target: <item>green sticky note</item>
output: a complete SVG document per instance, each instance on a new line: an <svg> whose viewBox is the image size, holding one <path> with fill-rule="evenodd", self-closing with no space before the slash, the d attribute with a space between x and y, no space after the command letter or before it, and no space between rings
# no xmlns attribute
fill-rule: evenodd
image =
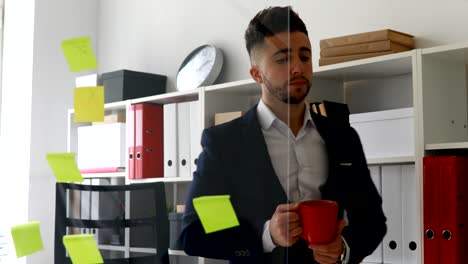
<svg viewBox="0 0 468 264"><path fill-rule="evenodd" d="M80 264L103 263L103 259L100 252L94 239L94 235L86 234L82 234L78 235L67 235L63 237L63 242L68 252L73 264Z"/></svg>
<svg viewBox="0 0 468 264"><path fill-rule="evenodd" d="M84 180L79 170L75 160L75 153L48 153L46 156L48 162L58 182L81 182Z"/></svg>
<svg viewBox="0 0 468 264"><path fill-rule="evenodd" d="M104 122L104 86L98 86L96 87L85 87L75 88L74 93L74 122Z"/></svg>
<svg viewBox="0 0 468 264"><path fill-rule="evenodd" d="M40 226L38 221L33 221L35 222L31 222L24 224L15 226L11 228L11 232L14 244L16 251L17 258L29 255L38 251L43 250L43 245L40 232Z"/></svg>
<svg viewBox="0 0 468 264"><path fill-rule="evenodd" d="M89 37L80 37L61 41L62 50L71 71L76 72L86 70L95 69L97 68L97 64L95 56L93 50L91 46L91 42Z"/></svg>
<svg viewBox="0 0 468 264"><path fill-rule="evenodd" d="M230 195L217 195L215 196L206 196L195 198L193 200L193 204L196 211L206 233L210 233L233 227L238 226L239 222L233 207L230 201Z"/></svg>

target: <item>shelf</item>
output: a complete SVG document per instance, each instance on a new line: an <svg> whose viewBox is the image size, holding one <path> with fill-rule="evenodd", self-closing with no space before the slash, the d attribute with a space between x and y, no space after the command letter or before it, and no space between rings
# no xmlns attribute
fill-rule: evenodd
<svg viewBox="0 0 468 264"><path fill-rule="evenodd" d="M358 60L323 66L319 67L314 70L314 78L335 79L345 81L382 78L407 74L412 73L413 56L415 51L411 51L403 52L380 56Z"/></svg>
<svg viewBox="0 0 468 264"><path fill-rule="evenodd" d="M191 177L169 177L165 178L156 178L138 179L130 179L130 184L146 183L155 182L191 182L193 178Z"/></svg>
<svg viewBox="0 0 468 264"><path fill-rule="evenodd" d="M459 43L447 45L435 47L422 49L421 53L424 57L428 57L433 58L439 60L452 62L459 63L463 63L468 64L468 41Z"/></svg>
<svg viewBox="0 0 468 264"><path fill-rule="evenodd" d="M109 173L84 173L82 174L83 178L87 179L100 178L125 178L126 176L126 172L111 172Z"/></svg>
<svg viewBox="0 0 468 264"><path fill-rule="evenodd" d="M388 164L393 164L410 163L414 163L415 161L415 157L413 156L400 156L402 157L398 157L378 158L371 158L367 159L368 166L369 165Z"/></svg>
<svg viewBox="0 0 468 264"><path fill-rule="evenodd" d="M114 110L126 110L127 102L128 101L117 101L119 102L115 102L104 104L104 109L105 111ZM72 108L73 109L68 109L68 113L69 115L74 113L74 109Z"/></svg>
<svg viewBox="0 0 468 264"><path fill-rule="evenodd" d="M102 250L121 251L126 251L126 247L125 246L109 245L98 245L98 249ZM129 250L130 252L143 253L154 254L157 252L155 248L146 248L134 247L130 247Z"/></svg>
<svg viewBox="0 0 468 264"><path fill-rule="evenodd" d="M130 100L130 104L145 103L163 104L178 103L194 101L198 100L200 88L196 88L188 91L180 91L167 93L151 96L134 99Z"/></svg>
<svg viewBox="0 0 468 264"><path fill-rule="evenodd" d="M153 254L157 253L157 250L154 248L146 248L134 247L130 247L130 252L143 253Z"/></svg>
<svg viewBox="0 0 468 264"><path fill-rule="evenodd" d="M176 250L168 249L168 254L170 255L185 256L190 256L188 255L182 250Z"/></svg>
<svg viewBox="0 0 468 264"><path fill-rule="evenodd" d="M207 86L205 88L205 92L216 92L231 93L239 95L257 95L261 94L261 88L254 80L250 79L246 79L244 80L237 81Z"/></svg>
<svg viewBox="0 0 468 264"><path fill-rule="evenodd" d="M452 143L444 143L430 144L426 144L425 146L425 150L436 150L455 149L468 149L468 142L456 142Z"/></svg>
<svg viewBox="0 0 468 264"><path fill-rule="evenodd" d="M109 245L98 245L98 249L103 250L120 251L125 251L125 246Z"/></svg>

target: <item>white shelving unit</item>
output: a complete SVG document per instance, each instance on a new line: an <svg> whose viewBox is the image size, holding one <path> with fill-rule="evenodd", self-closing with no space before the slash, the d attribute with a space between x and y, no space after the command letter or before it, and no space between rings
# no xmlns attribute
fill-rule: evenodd
<svg viewBox="0 0 468 264"><path fill-rule="evenodd" d="M440 150L459 149L467 149L468 151L468 142L455 142L453 143L446 143L430 144L426 144L425 147L426 150Z"/></svg>
<svg viewBox="0 0 468 264"><path fill-rule="evenodd" d="M412 189L401 195L413 206L412 211L419 212L408 224L418 230L419 237L410 239L417 245L416 250L406 251L415 262L409 262L402 256L402 263L423 263L423 229L422 158L433 151L446 150L468 150L468 95L467 82L468 42L451 45L416 50L315 68L310 97L310 101L318 101L327 100L347 103L352 114L414 107L414 147L414 155L407 155L367 159L369 166L376 167L390 165L414 165L414 175L409 174ZM201 106L201 129L213 126L213 117L216 112L246 111L258 102L261 95L261 88L252 80L248 79L204 87L190 91L169 93L105 105L106 111L127 109L130 104L141 103L150 103L163 104L199 101ZM127 177L126 183L131 184L160 181L173 184L175 192L179 191L178 184L190 184L192 177L157 178L137 180L128 180L127 173L114 175L111 177ZM73 111L69 110L68 151L76 151L76 127L90 124L73 124ZM170 255L187 256L183 251L170 250ZM404 247L410 241L402 241ZM172 198L177 200L177 194ZM203 263L203 257L198 262Z"/></svg>
<svg viewBox="0 0 468 264"><path fill-rule="evenodd" d="M424 132L424 143L427 150L456 149L466 149L468 144L468 131L467 127L468 119L468 94L467 84L468 42L423 49L421 51L421 77L422 89Z"/></svg>
<svg viewBox="0 0 468 264"><path fill-rule="evenodd" d="M413 156L403 156L399 157L395 157L383 158L379 158L367 159L368 166L369 165L374 165L393 164L397 164L414 163L415 161L415 157Z"/></svg>
<svg viewBox="0 0 468 264"><path fill-rule="evenodd" d="M181 250L177 250L169 249L169 254L173 255L182 256L190 256L188 255L183 251Z"/></svg>
<svg viewBox="0 0 468 264"><path fill-rule="evenodd" d="M190 182L192 181L192 177L164 177L160 178L154 178L136 179L132 179L128 180L130 184L146 183L153 182L165 182L169 183L186 182Z"/></svg>
<svg viewBox="0 0 468 264"><path fill-rule="evenodd" d="M90 173L82 174L83 178L87 179L104 178L125 178L126 176L126 172L116 172L114 173Z"/></svg>

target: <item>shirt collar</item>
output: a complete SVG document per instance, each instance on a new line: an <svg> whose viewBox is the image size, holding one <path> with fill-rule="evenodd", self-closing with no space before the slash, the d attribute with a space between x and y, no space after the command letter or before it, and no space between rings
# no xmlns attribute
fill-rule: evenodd
<svg viewBox="0 0 468 264"><path fill-rule="evenodd" d="M272 126L274 122L282 122L271 110L263 101L261 98L260 100L257 107L257 114L259 122L263 130L269 130L271 126ZM311 116L309 103L306 102L306 106L303 124L304 124L303 127L305 127L309 125L309 124L314 127L315 127L315 125Z"/></svg>

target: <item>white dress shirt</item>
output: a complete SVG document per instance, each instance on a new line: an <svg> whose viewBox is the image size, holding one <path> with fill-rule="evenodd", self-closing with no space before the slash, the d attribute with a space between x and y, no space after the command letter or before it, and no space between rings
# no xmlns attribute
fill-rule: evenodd
<svg viewBox="0 0 468 264"><path fill-rule="evenodd" d="M296 137L287 124L282 121L260 100L257 109L257 115L265 140L271 161L275 172L290 202L300 202L306 200L317 199L321 199L321 193L319 188L326 183L328 172L328 159L325 142L317 131L309 110L309 106L307 102L303 124ZM269 230L269 220L264 225L263 237L262 238L264 252L271 252L276 246L272 241ZM345 242L348 251L347 258L349 258L349 248Z"/></svg>

